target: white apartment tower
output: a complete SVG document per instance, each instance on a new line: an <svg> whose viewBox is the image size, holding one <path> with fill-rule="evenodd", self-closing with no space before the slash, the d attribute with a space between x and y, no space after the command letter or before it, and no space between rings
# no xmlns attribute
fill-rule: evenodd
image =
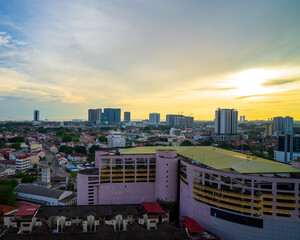
<svg viewBox="0 0 300 240"><path fill-rule="evenodd" d="M215 134L218 135L233 135L237 134L238 126L238 111L237 111L233 109L220 109L220 108L215 111Z"/></svg>

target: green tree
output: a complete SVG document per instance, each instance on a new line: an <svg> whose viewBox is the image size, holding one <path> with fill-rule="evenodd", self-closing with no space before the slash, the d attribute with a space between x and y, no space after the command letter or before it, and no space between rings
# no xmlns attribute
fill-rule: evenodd
<svg viewBox="0 0 300 240"><path fill-rule="evenodd" d="M192 146L193 145L191 141L187 140L184 140L181 144L181 146Z"/></svg>
<svg viewBox="0 0 300 240"><path fill-rule="evenodd" d="M1 183L0 188L0 203L6 205L14 206L16 202L16 197L17 197L15 193L14 192L14 188L12 186L8 185L2 185Z"/></svg>
<svg viewBox="0 0 300 240"><path fill-rule="evenodd" d="M87 151L85 147L83 146L76 146L75 145L74 150L76 153L80 153L87 154Z"/></svg>
<svg viewBox="0 0 300 240"><path fill-rule="evenodd" d="M101 150L101 147L97 145L93 145L89 148L89 152L91 153L95 153L96 150Z"/></svg>
<svg viewBox="0 0 300 240"><path fill-rule="evenodd" d="M8 142L13 143L20 142L24 142L25 140L25 138L20 136L16 136L18 137L15 137L8 139Z"/></svg>
<svg viewBox="0 0 300 240"><path fill-rule="evenodd" d="M48 130L42 127L37 130L37 131L41 133L46 133L47 131Z"/></svg>
<svg viewBox="0 0 300 240"><path fill-rule="evenodd" d="M103 143L107 143L108 141L107 137L106 137L102 135L103 136L101 136L98 138L99 142Z"/></svg>
<svg viewBox="0 0 300 240"><path fill-rule="evenodd" d="M69 178L74 179L76 179L77 175L77 172L75 171L73 172L71 172L69 176Z"/></svg>
<svg viewBox="0 0 300 240"><path fill-rule="evenodd" d="M68 135L63 135L62 140L62 142L71 142L72 140L72 136Z"/></svg>
<svg viewBox="0 0 300 240"><path fill-rule="evenodd" d="M89 153L88 156L87 160L88 162L92 162L95 161L95 153Z"/></svg>
<svg viewBox="0 0 300 240"><path fill-rule="evenodd" d="M21 148L21 143L19 142L14 142L11 146L11 148L13 148L17 150L20 150Z"/></svg>
<svg viewBox="0 0 300 240"><path fill-rule="evenodd" d="M59 152L63 152L67 154L72 154L73 152L73 148L71 146L67 146L63 145L59 147Z"/></svg>
<svg viewBox="0 0 300 240"><path fill-rule="evenodd" d="M66 134L68 132L63 128L61 128L56 131L56 136L62 136Z"/></svg>

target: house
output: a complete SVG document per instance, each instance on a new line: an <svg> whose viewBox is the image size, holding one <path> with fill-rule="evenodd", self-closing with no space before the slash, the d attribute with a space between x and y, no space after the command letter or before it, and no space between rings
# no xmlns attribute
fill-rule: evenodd
<svg viewBox="0 0 300 240"><path fill-rule="evenodd" d="M69 160L73 162L85 162L87 159L87 155L80 153L72 153L74 154L69 154L68 157Z"/></svg>
<svg viewBox="0 0 300 240"><path fill-rule="evenodd" d="M14 192L18 194L18 199L30 202L47 205L71 205L76 204L76 195L71 191L56 190L56 189L47 188L39 186L36 186L32 184L19 184L16 188Z"/></svg>

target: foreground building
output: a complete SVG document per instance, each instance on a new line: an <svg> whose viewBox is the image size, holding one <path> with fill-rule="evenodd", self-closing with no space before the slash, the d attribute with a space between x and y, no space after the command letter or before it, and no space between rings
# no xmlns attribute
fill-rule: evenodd
<svg viewBox="0 0 300 240"><path fill-rule="evenodd" d="M9 212L4 215L4 225L9 228L4 234L4 239L75 239L169 239L188 239L185 229L176 228L169 223L169 212L162 209L157 202L144 202L141 204L119 205L93 206L43 206L33 205Z"/></svg>
<svg viewBox="0 0 300 240"><path fill-rule="evenodd" d="M289 165L269 160L257 158L212 147L174 147L165 148L145 147L124 150L120 153L115 154L107 152L96 152L95 169L82 170L78 174L78 190L77 201L79 205L116 204L136 204L146 201L153 201L157 199L169 202L179 201L180 217L187 216L196 220L201 226L225 240L256 239L298 239L300 231L299 204L300 180L300 170Z"/></svg>

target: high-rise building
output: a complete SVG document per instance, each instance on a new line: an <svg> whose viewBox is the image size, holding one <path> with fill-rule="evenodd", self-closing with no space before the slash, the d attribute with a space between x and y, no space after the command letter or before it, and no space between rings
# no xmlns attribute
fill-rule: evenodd
<svg viewBox="0 0 300 240"><path fill-rule="evenodd" d="M272 123L267 123L266 128L266 136L271 136L272 134Z"/></svg>
<svg viewBox="0 0 300 240"><path fill-rule="evenodd" d="M279 134L292 133L293 131L293 118L288 116L284 117L280 117L282 116L278 117L274 117L273 119L272 130L272 135L278 136Z"/></svg>
<svg viewBox="0 0 300 240"><path fill-rule="evenodd" d="M219 107L219 109L215 111L215 134L220 135L232 135L237 134L238 124L237 125L238 119L238 111L237 111L233 109L220 109Z"/></svg>
<svg viewBox="0 0 300 240"><path fill-rule="evenodd" d="M166 117L166 125L169 126L177 127L181 128L186 127L192 127L194 123L194 117L190 117L182 115L171 114L167 114Z"/></svg>
<svg viewBox="0 0 300 240"><path fill-rule="evenodd" d="M149 116L149 123L150 125L154 125L156 126L160 124L160 113L150 113Z"/></svg>
<svg viewBox="0 0 300 240"><path fill-rule="evenodd" d="M287 163L291 162L297 158L298 157L300 157L300 135L288 134L287 133L279 136L278 137L278 147L276 151L274 152L275 160L278 161Z"/></svg>
<svg viewBox="0 0 300 240"><path fill-rule="evenodd" d="M118 109L110 108L104 108L103 117L105 122L107 122L109 124L119 124L121 121L121 109L117 108Z"/></svg>
<svg viewBox="0 0 300 240"><path fill-rule="evenodd" d="M99 123L100 123L102 114L102 109L100 108L98 109L89 109L88 112L88 120L89 122L94 124Z"/></svg>
<svg viewBox="0 0 300 240"><path fill-rule="evenodd" d="M124 112L124 121L126 122L130 122L131 120L131 116L130 112Z"/></svg>
<svg viewBox="0 0 300 240"><path fill-rule="evenodd" d="M39 110L34 110L34 121L39 121Z"/></svg>

